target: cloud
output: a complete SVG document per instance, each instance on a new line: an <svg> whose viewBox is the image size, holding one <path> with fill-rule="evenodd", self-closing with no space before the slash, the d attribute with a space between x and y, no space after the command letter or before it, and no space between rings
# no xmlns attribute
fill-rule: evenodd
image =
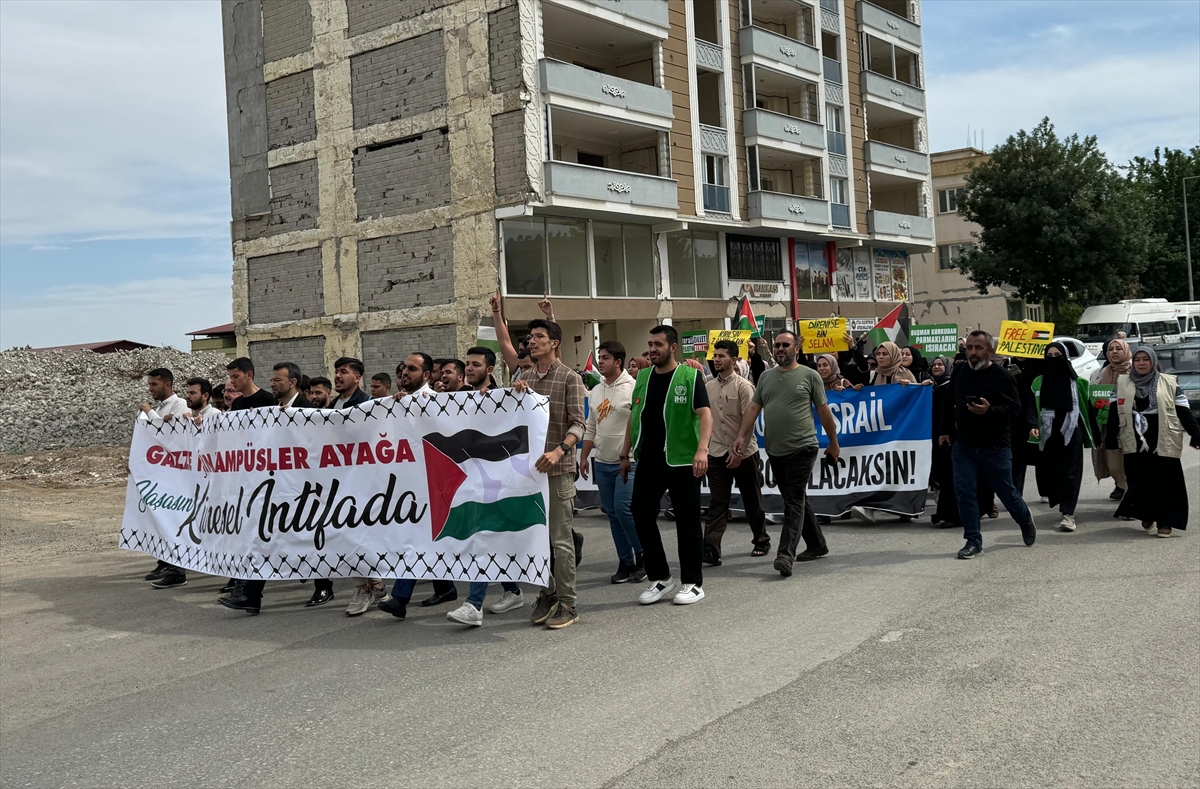
<svg viewBox="0 0 1200 789"><path fill-rule="evenodd" d="M30 252L46 252L65 251L69 251L71 248L67 246L47 245L34 245L30 247Z"/></svg>

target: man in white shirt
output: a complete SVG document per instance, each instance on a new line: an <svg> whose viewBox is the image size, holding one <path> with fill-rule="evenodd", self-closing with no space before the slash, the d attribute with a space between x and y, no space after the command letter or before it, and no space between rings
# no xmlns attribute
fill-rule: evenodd
<svg viewBox="0 0 1200 789"><path fill-rule="evenodd" d="M140 405L141 412L138 419L161 419L168 422L173 418L186 416L188 408L186 402L173 392L173 372L166 368L156 368L148 372L148 392L154 403L146 402Z"/></svg>
<svg viewBox="0 0 1200 789"><path fill-rule="evenodd" d="M608 518L619 561L617 572L610 579L613 584L644 581L646 576L642 552L631 510L631 500L636 466L632 466L627 479L623 481L620 474L620 456L630 415L632 394L635 381L624 369L626 350L620 342L606 341L599 346L595 362L602 379L588 394L588 411L579 466L580 475L587 480L591 474L599 491L602 507Z"/></svg>
<svg viewBox="0 0 1200 789"><path fill-rule="evenodd" d="M212 387L209 380L197 377L188 380L185 396L186 404L190 411L190 415L199 425L199 421L214 414L220 414L219 410L211 404L212 393Z"/></svg>

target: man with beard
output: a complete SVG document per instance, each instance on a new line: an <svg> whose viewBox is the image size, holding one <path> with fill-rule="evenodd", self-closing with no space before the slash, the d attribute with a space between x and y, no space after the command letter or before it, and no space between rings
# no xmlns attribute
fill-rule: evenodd
<svg viewBox="0 0 1200 789"><path fill-rule="evenodd" d="M269 385L278 405L282 408L294 407L299 408L312 408L311 404L300 392L299 385L302 375L299 366L290 362L276 364L273 368L273 373L269 381Z"/></svg>
<svg viewBox="0 0 1200 789"><path fill-rule="evenodd" d="M333 389L333 384L329 379L322 376L314 377L309 380L309 391L307 398L312 404L313 408L328 408L331 401Z"/></svg>
<svg viewBox="0 0 1200 789"><path fill-rule="evenodd" d="M443 363L441 374L441 381L443 385L442 391L447 392L456 392L464 389L467 385L465 377L465 365L463 361L456 359L445 359Z"/></svg>
<svg viewBox="0 0 1200 789"><path fill-rule="evenodd" d="M1025 412L1017 386L1011 374L992 362L992 337L988 332L977 330L967 335L965 347L967 364L956 371L950 384L952 390L941 415L942 425L938 443L951 446L955 490L966 543L956 556L961 559L970 559L982 553L982 542L977 484L980 475L985 476L1009 513L1019 525L1025 545L1032 546L1036 538L1036 529L1032 516L1013 482L1011 444L1011 422L1025 418Z"/></svg>
<svg viewBox="0 0 1200 789"><path fill-rule="evenodd" d="M186 383L187 387L185 397L187 406L190 410L190 416L198 423L204 418L221 412L211 404L213 389L210 382L206 379L197 377L189 379Z"/></svg>

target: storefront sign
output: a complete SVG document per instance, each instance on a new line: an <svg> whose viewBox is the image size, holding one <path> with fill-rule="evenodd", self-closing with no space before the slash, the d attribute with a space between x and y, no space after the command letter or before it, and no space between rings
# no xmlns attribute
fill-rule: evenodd
<svg viewBox="0 0 1200 789"><path fill-rule="evenodd" d="M1046 322L1027 322L1006 320L1001 323L1000 333L997 337L996 354L1002 356L1030 358L1043 358L1046 346L1053 340L1054 324Z"/></svg>

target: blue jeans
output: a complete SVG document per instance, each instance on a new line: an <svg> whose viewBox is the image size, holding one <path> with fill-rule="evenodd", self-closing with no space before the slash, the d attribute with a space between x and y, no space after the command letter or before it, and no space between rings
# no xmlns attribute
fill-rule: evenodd
<svg viewBox="0 0 1200 789"><path fill-rule="evenodd" d="M603 510L609 518L611 532L619 560L631 567L635 566L637 556L643 552L637 534L631 510L631 504L636 464L632 465L627 481L621 481L620 465L593 461L592 465L594 481L598 488Z"/></svg>
<svg viewBox="0 0 1200 789"><path fill-rule="evenodd" d="M412 579L397 579L394 583L391 594L392 598L406 601L410 600L413 591L418 580ZM446 580L433 580L435 594L442 594L455 588L454 582Z"/></svg>
<svg viewBox="0 0 1200 789"><path fill-rule="evenodd" d="M1030 513L1013 481L1011 450L1007 447L999 449L981 449L954 443L951 454L956 497L965 540L974 546L982 547L977 484L980 472L986 477L1005 508L1018 524L1028 525L1031 520Z"/></svg>
<svg viewBox="0 0 1200 789"><path fill-rule="evenodd" d="M469 592L466 602L470 603L477 609L481 610L488 589L489 583L485 581L470 582ZM521 590L519 584L512 582L501 582L502 589L506 592L520 593Z"/></svg>

